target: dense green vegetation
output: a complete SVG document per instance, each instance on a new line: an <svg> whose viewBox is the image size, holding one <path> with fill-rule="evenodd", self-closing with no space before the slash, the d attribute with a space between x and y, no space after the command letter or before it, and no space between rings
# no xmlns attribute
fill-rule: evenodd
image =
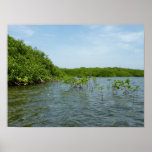
<svg viewBox="0 0 152 152"><path fill-rule="evenodd" d="M104 95L103 90L105 89L103 85L102 84L97 82L97 78L95 77L90 78L88 77L77 78L68 76L65 76L62 80L61 82L65 84L70 86L69 90L70 89L74 88L83 89L85 88L91 91L92 92L97 89L100 91L101 96L101 100L103 101L103 97ZM115 79L113 80L115 81L111 82L112 79L108 79L106 80L110 83L109 84L107 87L108 91L110 89L112 89L113 95L118 93L118 91L122 92L124 96L125 95L129 94L132 95L134 101L135 94L138 90L139 86L135 86L131 85L130 80L129 78L128 78L123 81L124 80L118 80L120 79L116 80Z"/></svg>
<svg viewBox="0 0 152 152"><path fill-rule="evenodd" d="M44 81L54 79L55 77L59 77L64 75L63 74L59 68L53 65L53 64L49 58L44 53L40 51L36 48L32 48L31 46L26 46L22 40L15 40L13 37L9 36L8 37L8 84L11 85L24 85L38 83L43 80Z"/></svg>
<svg viewBox="0 0 152 152"><path fill-rule="evenodd" d="M83 68L68 69L62 68L62 69L55 66L44 52L42 52L36 48L31 48L33 47L25 45L22 40L16 40L12 37L8 35L8 85L25 85L38 83L50 80L54 80L62 78L64 82L69 83L73 86L78 87L82 87L82 85L86 85L87 80L88 82L88 77L133 77L131 76L138 77L143 77L144 75L144 70L127 69L123 68L87 68L81 67ZM73 77L81 77L84 79L76 79Z"/></svg>
<svg viewBox="0 0 152 152"><path fill-rule="evenodd" d="M92 77L143 77L144 75L144 70L131 69L123 68L116 68L118 67L110 68L111 67L105 68L90 68L80 67L82 68L69 69L65 69L67 68L61 69L61 70L67 74L67 75L81 77L87 76Z"/></svg>

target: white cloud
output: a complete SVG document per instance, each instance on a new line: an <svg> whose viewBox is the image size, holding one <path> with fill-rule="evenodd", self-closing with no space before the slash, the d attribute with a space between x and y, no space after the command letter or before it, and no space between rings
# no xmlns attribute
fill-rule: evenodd
<svg viewBox="0 0 152 152"><path fill-rule="evenodd" d="M91 31L89 35L87 35L86 39L90 40L90 43L92 40L92 43L96 44L101 43L101 42L106 40L110 42L116 41L119 42L129 43L133 42L138 43L143 42L144 35L144 31L126 31L115 25L106 25L102 26L98 25L93 25L89 26L90 28L91 29L97 29L92 31Z"/></svg>
<svg viewBox="0 0 152 152"><path fill-rule="evenodd" d="M30 28L30 27L22 25L9 25L8 28L9 26L8 30L13 34L11 35L23 35L29 37L33 36L35 32L35 31Z"/></svg>
<svg viewBox="0 0 152 152"><path fill-rule="evenodd" d="M122 33L118 33L118 38L121 38L119 39L125 42L132 42L139 41L142 37L143 39L144 33L142 31L140 32L136 32L124 33L120 32Z"/></svg>
<svg viewBox="0 0 152 152"><path fill-rule="evenodd" d="M52 58L57 62L53 62L56 64L60 66L61 67L69 67L71 68L84 66L89 67L112 67L116 66L121 67L142 68L143 60L143 44L144 32L142 31L133 31L129 30L127 31L118 27L119 26L106 26L90 25L89 27L90 31L88 32L81 33L79 41L79 45L75 44L70 44L70 43L66 46L64 46L64 51L62 46L59 46L61 51L59 56L59 53L55 53L53 57ZM58 58L58 60L55 59Z"/></svg>
<svg viewBox="0 0 152 152"><path fill-rule="evenodd" d="M55 37L55 34L51 33L47 33L43 34L43 37L46 38L51 38Z"/></svg>
<svg viewBox="0 0 152 152"><path fill-rule="evenodd" d="M24 41L25 44L30 45L32 43L29 41Z"/></svg>
<svg viewBox="0 0 152 152"><path fill-rule="evenodd" d="M84 36L84 40L85 38L88 42L88 47L91 46L93 46L93 49L91 50L98 50L95 48L99 48L97 49L100 50L100 52L105 52L113 54L118 52L127 51L128 53L132 52L136 53L143 52L143 49L141 48L139 49L138 47L144 43L144 31L123 31L117 27L116 26L112 26L108 25L110 26L104 26L104 28L99 30L95 33L96 32L92 33L94 32L89 33L89 35ZM87 50L86 48L85 50Z"/></svg>
<svg viewBox="0 0 152 152"><path fill-rule="evenodd" d="M89 29L92 30L98 30L100 32L111 32L118 31L119 30L117 26L113 25L101 25L103 26L99 25L89 25Z"/></svg>
<svg viewBox="0 0 152 152"><path fill-rule="evenodd" d="M100 28L102 26L98 25L90 25L88 26L89 28L90 29L92 30Z"/></svg>
<svg viewBox="0 0 152 152"><path fill-rule="evenodd" d="M118 28L116 26L108 25L106 26L105 26L103 30L106 32L113 32L118 30Z"/></svg>
<svg viewBox="0 0 152 152"><path fill-rule="evenodd" d="M20 26L20 30L19 28L20 32L21 32L26 35L28 36L32 36L35 32L33 30L26 26L27 27L23 26Z"/></svg>

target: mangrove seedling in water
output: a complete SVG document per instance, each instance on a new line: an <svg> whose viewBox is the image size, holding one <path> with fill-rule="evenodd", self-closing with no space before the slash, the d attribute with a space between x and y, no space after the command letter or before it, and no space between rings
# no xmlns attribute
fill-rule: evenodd
<svg viewBox="0 0 152 152"><path fill-rule="evenodd" d="M122 86L123 88L123 81L119 80L114 80L114 82L112 84L112 90L114 95L115 92L113 91L116 91L116 93L118 89L119 91Z"/></svg>
<svg viewBox="0 0 152 152"><path fill-rule="evenodd" d="M136 88L131 88L131 90L133 94L133 100L134 102L135 95L137 94L135 94L138 90L139 86L134 87Z"/></svg>
<svg viewBox="0 0 152 152"><path fill-rule="evenodd" d="M101 92L101 99L103 102L103 91L104 87L98 87Z"/></svg>
<svg viewBox="0 0 152 152"><path fill-rule="evenodd" d="M63 77L65 78L61 81L66 84L71 84L69 85L73 88L83 88L83 86L87 86L88 84L86 83L90 80L89 79L84 77L82 78L77 79L73 77Z"/></svg>
<svg viewBox="0 0 152 152"><path fill-rule="evenodd" d="M116 90L123 90L123 94L125 95L129 93L132 93L133 95L133 99L134 101L135 92L138 90L139 86L136 86L134 89L130 84L130 79L127 79L123 81L119 80L114 80L114 82L112 86L113 91Z"/></svg>
<svg viewBox="0 0 152 152"><path fill-rule="evenodd" d="M123 94L126 94L124 95L128 94L130 89L131 89L130 80L131 79L126 79L125 81L119 80L114 80L114 81L113 85L112 83L113 91L116 90L123 90Z"/></svg>
<svg viewBox="0 0 152 152"><path fill-rule="evenodd" d="M108 83L109 81L109 86L106 88L110 88L110 83L112 79L107 79Z"/></svg>
<svg viewBox="0 0 152 152"><path fill-rule="evenodd" d="M96 77L91 78L93 79L94 83L96 83Z"/></svg>

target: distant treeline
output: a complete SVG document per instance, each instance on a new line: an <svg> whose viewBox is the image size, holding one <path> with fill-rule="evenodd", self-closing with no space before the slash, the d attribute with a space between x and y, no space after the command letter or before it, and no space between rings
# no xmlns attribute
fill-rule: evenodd
<svg viewBox="0 0 152 152"><path fill-rule="evenodd" d="M66 75L77 77L91 76L96 77L129 77L133 76L136 77L142 77L144 76L144 72L143 70L139 70L120 68L86 68L66 69L62 69L55 66L45 53L41 51L36 48L31 48L33 47L25 45L22 40L16 40L12 37L8 35L8 85L25 85L39 83L45 81L64 78L63 77Z"/></svg>
<svg viewBox="0 0 152 152"><path fill-rule="evenodd" d="M105 68L88 68L83 67L79 68L71 69L62 68L64 69L60 69L67 74L67 75L81 77L87 76L98 77L144 77L144 70L133 69L121 68L113 67L115 68L109 68L111 67Z"/></svg>

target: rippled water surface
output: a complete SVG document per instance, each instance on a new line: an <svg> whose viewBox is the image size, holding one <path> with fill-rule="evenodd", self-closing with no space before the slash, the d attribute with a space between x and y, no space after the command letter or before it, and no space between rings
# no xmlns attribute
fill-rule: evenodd
<svg viewBox="0 0 152 152"><path fill-rule="evenodd" d="M111 86L111 84L106 80L110 78L97 78L97 82L104 86L103 95L103 102L102 99L101 93L99 90L94 84L92 80L89 81L89 86L82 89L72 88L68 85L64 84L60 84L60 82L49 82L45 84L35 85L31 86L13 87L8 87L8 126L44 127L75 127L93 127L97 126L106 127L129 127L127 126L136 127L144 127L144 78L132 78L128 78L131 80L131 84L134 86L138 85L139 87L138 91L133 95L131 94L125 95L120 91L113 93ZM124 80L127 78L112 78L113 80L116 79Z"/></svg>

